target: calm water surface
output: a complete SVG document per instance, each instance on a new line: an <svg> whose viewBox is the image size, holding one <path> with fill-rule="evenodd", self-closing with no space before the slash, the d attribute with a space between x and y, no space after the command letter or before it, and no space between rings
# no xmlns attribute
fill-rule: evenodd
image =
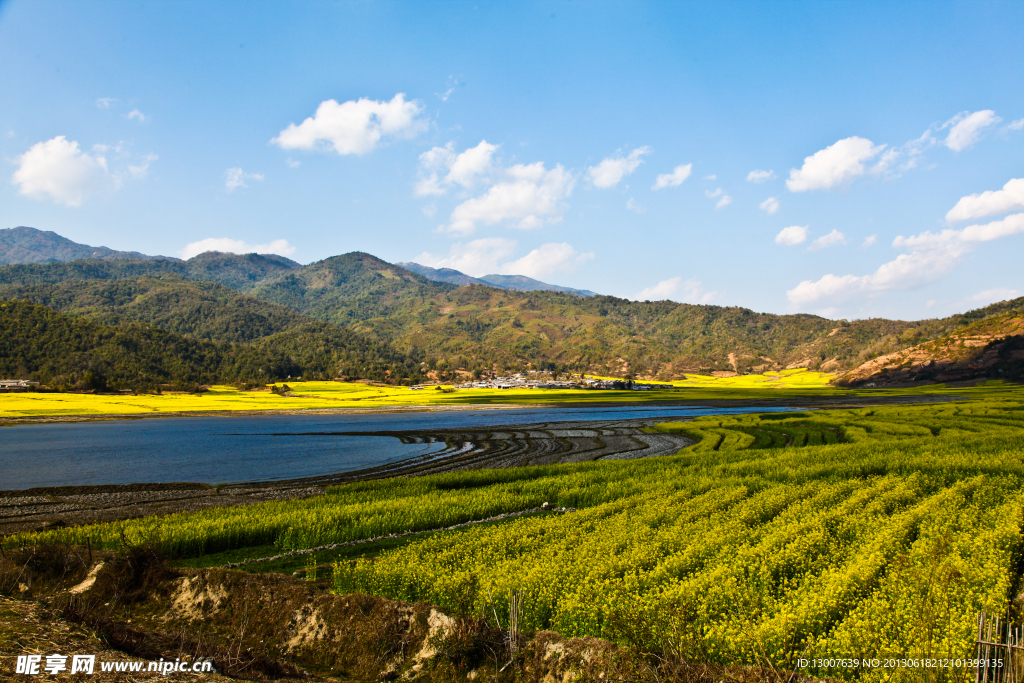
<svg viewBox="0 0 1024 683"><path fill-rule="evenodd" d="M41 486L120 484L143 482L201 482L213 484L298 478L345 472L440 451L445 443L404 444L396 437L324 434L314 432L365 432L430 430L549 422L686 417L703 415L784 410L788 408L587 407L349 415L295 415L162 418L75 423L28 425L0 428L0 489L20 489Z"/></svg>

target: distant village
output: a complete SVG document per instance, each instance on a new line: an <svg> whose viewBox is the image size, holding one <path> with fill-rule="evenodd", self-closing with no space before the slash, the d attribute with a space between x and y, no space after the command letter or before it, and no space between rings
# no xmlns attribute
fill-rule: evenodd
<svg viewBox="0 0 1024 683"><path fill-rule="evenodd" d="M479 380L451 385L455 389L580 389L648 391L680 388L669 384L642 383L631 380L605 380L583 377L558 380L541 371L531 371L512 375ZM430 385L416 385L409 388L414 390L430 389Z"/></svg>
<svg viewBox="0 0 1024 683"><path fill-rule="evenodd" d="M8 392L29 391L39 386L39 382L30 381L18 379L0 379L0 392Z"/></svg>

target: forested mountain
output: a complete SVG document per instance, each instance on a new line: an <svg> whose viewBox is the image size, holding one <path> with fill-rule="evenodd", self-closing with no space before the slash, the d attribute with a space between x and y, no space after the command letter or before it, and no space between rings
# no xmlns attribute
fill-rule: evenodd
<svg viewBox="0 0 1024 683"><path fill-rule="evenodd" d="M430 280L437 282L445 282L459 286L471 284L485 285L486 286L490 284L479 278L473 277L454 269L446 268L435 268L412 262L400 262L395 264L409 271L423 276Z"/></svg>
<svg viewBox="0 0 1024 683"><path fill-rule="evenodd" d="M252 290L252 296L289 307L317 318L341 325L348 325L372 319L379 320L379 326L388 327L388 319L397 316L404 320L409 313L420 310L438 297L457 289L455 285L432 281L368 254L354 251L348 254L332 257L295 270ZM400 327L393 327L394 332L401 333ZM387 333L378 336L387 338Z"/></svg>
<svg viewBox="0 0 1024 683"><path fill-rule="evenodd" d="M138 252L128 252L112 250L106 247L95 247L74 242L51 231L41 231L27 226L20 226L13 228L0 230L0 265L16 263L43 263L55 261L70 261L87 258L108 259L142 259L165 258L144 255Z"/></svg>
<svg viewBox="0 0 1024 683"><path fill-rule="evenodd" d="M521 275L489 274L481 277L485 284L505 289L521 291L553 291L573 294L577 296L586 297L596 296L595 292L554 285L546 283Z"/></svg>
<svg viewBox="0 0 1024 683"><path fill-rule="evenodd" d="M51 386L78 389L131 389L148 392L162 386L193 390L204 384L241 382L261 384L293 377L324 379L342 377L411 382L421 379L420 358L394 351L390 346L373 341L351 331L321 321L308 321L248 344L207 341L181 336L148 324L131 322L108 326L58 313L44 306L25 301L0 301L0 377L32 379Z"/></svg>
<svg viewBox="0 0 1024 683"><path fill-rule="evenodd" d="M431 281L367 254L353 253L328 259L297 270L252 290L252 295L343 325L406 349L422 349L429 357L460 369L511 369L555 363L568 369L622 375L669 378L697 371L719 370L752 371L803 365L830 370L854 367L872 357L905 348L949 332L966 323L997 312L999 305L946 319L911 322L874 319L859 321L832 321L818 316L761 314L739 307L700 306L670 302L637 302L606 296L586 298L551 291L517 292L476 285L460 286Z"/></svg>
<svg viewBox="0 0 1024 683"><path fill-rule="evenodd" d="M436 282L368 254L355 252L303 266L279 256L206 253L187 261L153 260L91 260L0 267L0 298L28 300L106 325L146 323L180 335L222 342L246 342L259 349L283 353L320 374L411 379L427 369L494 371L556 366L563 369L621 376L672 378L691 372L726 370L744 372L802 366L826 370L850 370L873 358L907 349L951 333L964 325L1011 310L1021 302L1006 302L944 319L907 322L887 320L834 321L812 315L772 315L743 308L658 302L638 302L607 296L584 297L553 291L515 291L483 285Z"/></svg>
<svg viewBox="0 0 1024 683"><path fill-rule="evenodd" d="M205 383L277 378L299 374L299 368L285 358L275 357L256 349L184 338L148 325L136 324L109 327L59 314L45 307L27 302L0 302L0 328L5 332L0 337L0 375L6 377L33 378L46 384L84 389L125 388L151 390L164 383L189 389Z"/></svg>
<svg viewBox="0 0 1024 683"><path fill-rule="evenodd" d="M231 342L249 342L297 327L312 321L309 317L288 308L250 297L215 282L191 281L182 279L176 275L114 279L69 280L55 284L15 285L0 285L0 299L30 301L58 311L106 325L116 325L133 322L146 323L180 335Z"/></svg>
<svg viewBox="0 0 1024 683"><path fill-rule="evenodd" d="M288 272L301 268L299 264L284 257L270 254L248 254L240 255L215 252L206 252L186 261L170 260L161 257L149 260L116 260L84 259L67 263L15 264L0 267L0 285L52 284L74 280L101 279L121 279L148 276L176 275L187 280L216 282L241 292L247 292L264 283L275 279Z"/></svg>
<svg viewBox="0 0 1024 683"><path fill-rule="evenodd" d="M412 262L401 262L396 265L434 281L460 285L474 284L519 291L554 291L568 293L586 297L595 296L594 292L549 284L521 275L503 275L497 274L485 275L479 278L473 277L454 269L446 268L438 269Z"/></svg>

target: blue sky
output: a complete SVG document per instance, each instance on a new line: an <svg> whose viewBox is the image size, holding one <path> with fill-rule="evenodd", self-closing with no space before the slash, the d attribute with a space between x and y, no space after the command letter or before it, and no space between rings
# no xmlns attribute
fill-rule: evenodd
<svg viewBox="0 0 1024 683"><path fill-rule="evenodd" d="M0 4L0 204L0 227L31 226L94 245L181 257L203 249L275 251L304 263L359 249L384 259L458 268L471 274L515 273L617 296L745 306L761 311L818 313L838 318L942 316L1024 293L1024 3L595 3L591 2L441 3L60 2L9 0Z"/></svg>

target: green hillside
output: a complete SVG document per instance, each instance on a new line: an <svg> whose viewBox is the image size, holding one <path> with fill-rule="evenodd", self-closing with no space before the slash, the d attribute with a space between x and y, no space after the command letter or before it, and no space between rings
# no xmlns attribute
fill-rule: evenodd
<svg viewBox="0 0 1024 683"><path fill-rule="evenodd" d="M1002 311L958 328L954 332L912 347L876 358L836 378L835 383L841 386L879 386L924 381L946 382L983 377L1019 381L1024 379L1024 298L1001 303L996 309Z"/></svg>
<svg viewBox="0 0 1024 683"><path fill-rule="evenodd" d="M835 321L812 315L773 315L742 308L660 302L638 302L607 296L585 298L552 291L517 292L478 285L459 286L431 280L365 253L354 252L303 266L278 256L206 253L184 262L164 260L95 260L0 267L0 298L23 298L102 323L145 322L179 334L226 342L248 342L289 331L314 319L339 325L401 352L382 365L400 373L422 361L431 369L497 371L544 367L611 375L668 378L694 372L722 371L757 372L801 365L826 371L847 371L875 358L907 349L950 333L967 324L1010 310L1021 302L1006 302L943 319L908 322L881 319Z"/></svg>
<svg viewBox="0 0 1024 683"><path fill-rule="evenodd" d="M26 301L4 301L0 305L0 376L33 379L54 387L101 390L122 389L150 391L164 385L193 390L204 384L235 382L267 383L292 377L325 378L341 376L394 381L419 380L419 360L339 327L313 320L249 344L205 341L182 336L145 323L126 323L115 326L103 325L58 313L46 307Z"/></svg>
<svg viewBox="0 0 1024 683"><path fill-rule="evenodd" d="M169 274L190 280L216 282L244 293L301 266L282 256L258 254L241 255L207 252L186 261L171 260L159 258L148 260L125 260L85 259L64 263L16 264L0 267L0 285L54 284L74 280L101 279L120 279L147 276L156 277Z"/></svg>
<svg viewBox="0 0 1024 683"><path fill-rule="evenodd" d="M354 252L348 254L332 257L290 272L253 290L252 296L289 307L315 317L342 325L349 325L375 319L382 319L377 326L386 325L386 319L398 316L403 327L410 314L414 315L439 297L457 289L456 285L433 281L365 253ZM392 331L399 335L405 330L395 326Z"/></svg>
<svg viewBox="0 0 1024 683"><path fill-rule="evenodd" d="M998 305L942 320L911 322L874 319L859 321L833 321L816 316L760 314L745 308L680 304L672 302L636 302L603 295L588 299L556 292L516 292L474 285L460 287L430 281L369 255L356 253L328 259L294 271L254 289L253 295L353 329L407 349L422 349L436 361L467 370L474 367L506 369L555 364L569 369L618 375L628 374L666 378L696 371L720 370L753 371L801 365L830 370L853 367L870 358L918 344L1001 310Z"/></svg>
<svg viewBox="0 0 1024 683"><path fill-rule="evenodd" d="M310 322L310 318L291 309L252 298L215 282L189 281L174 275L120 279L70 280L55 284L35 285L0 285L0 299L25 300L65 313L106 325L116 325L133 322L146 323L176 334L204 339L234 342L251 342Z"/></svg>
<svg viewBox="0 0 1024 683"><path fill-rule="evenodd" d="M150 390L162 384L172 384L178 387L192 388L205 383L246 380L254 378L280 378L299 373L299 368L285 357L274 357L263 351L244 346L227 345L185 338L148 325L136 324L111 327L73 318L29 302L8 301L0 304L0 325L5 332L0 338L0 375L7 377L31 377L50 385L84 389L126 388Z"/></svg>
<svg viewBox="0 0 1024 683"><path fill-rule="evenodd" d="M51 231L42 231L25 226L6 229L0 229L0 264L23 263L43 263L55 261L70 261L87 258L106 259L141 259L164 258L150 256L136 252L117 251L103 246L96 247L77 243Z"/></svg>

